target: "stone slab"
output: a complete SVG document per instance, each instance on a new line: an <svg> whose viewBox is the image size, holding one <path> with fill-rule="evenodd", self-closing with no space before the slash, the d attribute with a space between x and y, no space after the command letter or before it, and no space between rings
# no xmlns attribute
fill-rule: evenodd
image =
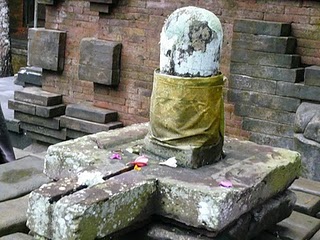
<svg viewBox="0 0 320 240"><path fill-rule="evenodd" d="M320 161L319 157L320 151L320 144L314 141L306 139L302 134L294 134L294 149L299 152L301 153L303 168L302 176L303 176L312 180L320 181Z"/></svg>
<svg viewBox="0 0 320 240"><path fill-rule="evenodd" d="M218 163L195 170L184 168L171 168L159 165L159 161L149 158L149 164L139 172L147 179L157 179L157 187L158 191L156 208L155 212L165 217L174 219L190 226L205 228L209 231L219 232L242 215L288 187L300 173L300 162L298 153L287 150L258 145L250 142L244 142L232 139L226 139L225 146L226 158ZM107 167L112 166L109 158L111 150L118 149L125 149L136 144L136 142L127 142L123 145L111 145L107 146L96 141L106 133L99 133L90 136L86 136L81 139L72 140L49 147L46 159L45 171L57 176L56 180L64 176L74 177L87 167L93 165L98 168L102 166ZM219 186L219 182L228 179L233 183L233 188L223 188ZM127 158L123 161L116 161L117 164L126 164L129 159ZM114 133L127 130L127 127L119 130L115 130ZM65 167L65 174L60 174ZM77 148L76 152L70 148ZM100 161L92 161L100 158ZM127 137L128 135L120 134Z"/></svg>
<svg viewBox="0 0 320 240"><path fill-rule="evenodd" d="M259 78L255 78L250 76L234 74L230 74L229 78L228 79L228 87L233 89L251 91L275 95L277 83L277 81L273 80Z"/></svg>
<svg viewBox="0 0 320 240"><path fill-rule="evenodd" d="M242 126L244 130L266 134L270 134L281 137L293 137L294 135L293 126L288 124L283 124L272 122L257 119L246 117L243 121Z"/></svg>
<svg viewBox="0 0 320 240"><path fill-rule="evenodd" d="M232 45L233 48L239 48L252 50L257 51L272 53L285 54L293 54L295 53L296 43L296 39L293 37L283 37L267 36L250 34L234 32L233 34Z"/></svg>
<svg viewBox="0 0 320 240"><path fill-rule="evenodd" d="M34 115L36 114L36 109L35 105L34 105L20 101L9 99L8 102L8 108L17 111L22 112L27 114Z"/></svg>
<svg viewBox="0 0 320 240"><path fill-rule="evenodd" d="M227 94L228 100L228 101L236 103L240 103L249 104L272 109L285 111L290 112L296 112L301 103L301 100L296 98L279 96L267 94L251 91L243 91L245 90L240 91L235 89L229 89Z"/></svg>
<svg viewBox="0 0 320 240"><path fill-rule="evenodd" d="M34 156L27 156L15 161L2 165L1 164L0 173L0 187L1 191L0 198L0 202L15 198L27 194L35 189L39 188L42 184L47 183L50 181L43 173L43 159L38 158Z"/></svg>
<svg viewBox="0 0 320 240"><path fill-rule="evenodd" d="M315 181L305 178L300 177L299 179L295 180L293 184L291 185L290 189L298 191L304 192L315 195L320 197L320 183L319 181Z"/></svg>
<svg viewBox="0 0 320 240"><path fill-rule="evenodd" d="M304 100L308 100L320 102L320 87L314 86L302 85L299 94L300 94L299 97Z"/></svg>
<svg viewBox="0 0 320 240"><path fill-rule="evenodd" d="M60 119L59 117L51 118L44 118L37 116L26 114L19 112L15 111L17 112L14 112L14 117L22 122L32 124L37 125L48 128L56 130L59 130L60 128Z"/></svg>
<svg viewBox="0 0 320 240"><path fill-rule="evenodd" d="M311 240L316 240L320 239L320 230L310 239Z"/></svg>
<svg viewBox="0 0 320 240"><path fill-rule="evenodd" d="M108 162L110 155L110 151L117 150L119 145L125 144L143 139L148 131L148 125L144 123L145 124L136 124L115 130L111 130L107 132L100 132L93 135L89 135L76 139L63 142L49 147L45 159L44 171L50 178L57 179L71 176L77 172L79 167L82 169L94 165L99 165L106 161ZM109 164L114 163L112 160ZM70 159L67 161L64 159Z"/></svg>
<svg viewBox="0 0 320 240"><path fill-rule="evenodd" d="M62 96L63 95L59 94L52 93L45 91L38 87L27 87L20 90L16 90L14 93L14 100L18 100L19 101L38 105L45 106L50 106L62 104Z"/></svg>
<svg viewBox="0 0 320 240"><path fill-rule="evenodd" d="M67 35L65 31L61 31L49 29L39 28L28 28L28 64L32 66L36 66L45 69L55 71L62 71L64 68L65 53L66 39L66 35Z"/></svg>
<svg viewBox="0 0 320 240"><path fill-rule="evenodd" d="M284 220L278 224L274 231L278 232L280 238L283 239L293 240L302 239L310 239L320 228L320 220L310 216L294 211L289 218L288 218Z"/></svg>
<svg viewBox="0 0 320 240"><path fill-rule="evenodd" d="M80 47L79 74L79 79L84 80L90 81L110 86L114 86L119 84L120 78L120 67L121 43L102 40L97 39L93 38L85 38L81 40ZM89 5L92 6L92 4Z"/></svg>
<svg viewBox="0 0 320 240"><path fill-rule="evenodd" d="M304 78L305 80L305 84L311 86L316 86L320 87L320 66L310 66L305 68L305 74Z"/></svg>
<svg viewBox="0 0 320 240"><path fill-rule="evenodd" d="M8 131L17 133L21 133L20 122L19 120L15 119L9 119L11 120L6 120L6 124Z"/></svg>
<svg viewBox="0 0 320 240"><path fill-rule="evenodd" d="M297 98L297 100L303 99L305 98L300 98L300 94L301 90L304 86L301 82L301 84L296 84L282 81L278 81L277 84L276 95L282 96L286 97Z"/></svg>
<svg viewBox="0 0 320 240"><path fill-rule="evenodd" d="M37 68L33 67L23 67L22 69L21 67L18 73L17 79L16 81L20 83L25 85L25 83L27 83L32 84L32 85L41 87L42 85L42 69Z"/></svg>
<svg viewBox="0 0 320 240"><path fill-rule="evenodd" d="M40 126L32 124L22 122L20 127L26 131L35 133L50 137L63 140L66 140L67 138L66 128L63 128L59 130L56 130Z"/></svg>
<svg viewBox="0 0 320 240"><path fill-rule="evenodd" d="M124 125L120 122L111 122L103 124L104 123L98 123L80 119L71 117L65 115L60 117L60 121L61 127L63 127L74 130L82 132L91 133L95 133L103 131L107 131L118 128L122 127Z"/></svg>
<svg viewBox="0 0 320 240"><path fill-rule="evenodd" d="M33 237L29 235L24 233L18 232L19 233L15 233L1 237L0 236L0 240L31 240L35 239Z"/></svg>
<svg viewBox="0 0 320 240"><path fill-rule="evenodd" d="M47 118L51 118L59 116L66 114L65 113L66 106L63 104L58 104L60 105L50 106L36 106L36 115L42 117Z"/></svg>
<svg viewBox="0 0 320 240"><path fill-rule="evenodd" d="M17 232L28 232L28 228L26 226L27 217L26 215L28 203L28 200L29 196L27 195L10 201L0 202L0 237L11 234Z"/></svg>
<svg viewBox="0 0 320 240"><path fill-rule="evenodd" d="M252 132L250 132L249 140L258 144L265 145L273 146L274 147L279 147L294 150L294 142L292 138L290 137L284 137L267 134Z"/></svg>
<svg viewBox="0 0 320 240"><path fill-rule="evenodd" d="M295 125L295 132L298 133L304 133L306 129L306 128L310 122L316 115L320 113L320 104L306 102L302 102L300 106L298 108L296 112L296 118L294 123Z"/></svg>
<svg viewBox="0 0 320 240"><path fill-rule="evenodd" d="M72 117L99 123L106 123L114 121L118 121L117 120L118 115L117 112L106 109L96 107L91 105L83 104L68 104L66 110L66 116Z"/></svg>
<svg viewBox="0 0 320 240"><path fill-rule="evenodd" d="M307 125L303 134L305 138L312 140L318 143L320 143L320 112L317 112L317 113L311 120ZM320 106L320 104L317 105Z"/></svg>
<svg viewBox="0 0 320 240"><path fill-rule="evenodd" d="M259 35L280 36L289 36L291 32L291 24L287 23L276 22L256 20L240 19L236 19L234 22L234 26L233 30L234 32L238 32L254 34Z"/></svg>
<svg viewBox="0 0 320 240"><path fill-rule="evenodd" d="M233 48L231 54L231 62L238 62L251 64L256 65L270 66L274 67L287 68L296 68L300 67L301 62L301 58L300 55L288 54L269 53L267 52L254 51L245 49L238 48Z"/></svg>
<svg viewBox="0 0 320 240"><path fill-rule="evenodd" d="M294 191L297 197L297 201L294 209L299 212L312 216L316 216L316 215L320 210L320 197L318 196L317 196L303 192L298 191Z"/></svg>
<svg viewBox="0 0 320 240"><path fill-rule="evenodd" d="M56 138L41 134L35 132L27 131L25 132L27 137L31 138L32 140L39 141L43 143L52 144L56 144L62 141L63 141L63 140Z"/></svg>
<svg viewBox="0 0 320 240"><path fill-rule="evenodd" d="M230 71L232 74L245 75L258 78L263 78L272 80L289 82L294 83L301 82L303 81L304 73L304 68L294 68L290 69L282 68L271 67L269 66L255 65L243 63L237 63L235 62L230 65Z"/></svg>
<svg viewBox="0 0 320 240"><path fill-rule="evenodd" d="M88 135L88 133L83 132L70 129L67 129L67 138L70 139L74 139Z"/></svg>

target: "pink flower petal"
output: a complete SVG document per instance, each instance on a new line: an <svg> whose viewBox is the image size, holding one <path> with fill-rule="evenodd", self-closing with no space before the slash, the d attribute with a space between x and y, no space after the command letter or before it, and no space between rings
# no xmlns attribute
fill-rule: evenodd
<svg viewBox="0 0 320 240"><path fill-rule="evenodd" d="M231 181L227 180L222 180L224 181L220 181L219 186L227 188L231 188L233 185Z"/></svg>
<svg viewBox="0 0 320 240"><path fill-rule="evenodd" d="M134 165L140 167L142 167L147 166L148 160L148 158L142 155L142 156L137 157L134 161L128 163L131 165Z"/></svg>
<svg viewBox="0 0 320 240"><path fill-rule="evenodd" d="M113 153L111 157L109 158L114 159L122 160L120 159L122 159L121 154L117 153Z"/></svg>

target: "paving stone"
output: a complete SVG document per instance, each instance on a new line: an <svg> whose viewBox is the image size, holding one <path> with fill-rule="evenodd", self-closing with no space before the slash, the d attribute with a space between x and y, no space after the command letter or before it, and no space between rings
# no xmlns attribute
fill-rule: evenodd
<svg viewBox="0 0 320 240"><path fill-rule="evenodd" d="M139 171L132 171L142 177L141 184L146 184L150 187L149 180L155 180L158 193L156 199L149 198L154 206L155 213L168 218L173 218L177 221L195 227L201 226L209 231L219 232L235 220L273 196L287 188L300 172L300 162L298 153L287 150L258 145L250 142L226 138L225 143L226 158L214 165L208 166L195 170L184 168L171 168L159 165L154 159L149 158L148 166ZM110 211L113 196L104 194L114 192L112 181L121 176L126 177L125 183L134 181L124 173L108 179L100 184L90 184L90 188L83 189L57 200L53 206L49 202L51 189L56 185L55 189L68 190L57 183L45 185L33 194L34 203L29 212L30 223L28 226L34 231L50 238L49 233L68 235L76 233L81 234L87 232L82 226L99 226L107 218L90 214L91 218L82 217L84 212L89 213L95 210L100 213L100 207L109 205ZM71 178L81 179L81 172L87 167L99 169L103 166L106 169L113 166L108 158L111 150L118 149L126 149L136 143L128 142L128 135L124 132L127 128L113 131L118 133L126 143L122 145L111 145L107 146L96 141L107 133L100 133L78 139L72 140L49 147L45 165L45 169L56 173L57 179L67 176L58 174L64 168ZM97 236L102 237L112 233L114 229L107 227L95 229ZM233 188L223 188L219 186L219 182L226 179L230 180L233 184ZM99 200L94 200L98 195L92 192L104 189L103 184L109 184ZM59 222L66 226L71 220L74 227L60 229ZM113 219L120 219L111 212L107 219L114 225ZM125 166L128 159L124 161L117 161L112 163ZM155 194L148 190L143 193L142 198L148 198L145 193ZM40 216L53 220L52 224L45 219L41 220ZM127 190L128 194L125 202L131 197L131 191ZM116 184L114 189L122 189L121 185ZM48 204L44 206L41 202L36 199L41 199ZM104 140L112 139L111 134ZM91 201L93 208L88 208ZM119 230L118 223L114 228ZM94 174L99 180L99 174ZM122 221L122 227L127 226ZM78 150L73 152L71 147ZM123 186L124 192L127 187ZM52 214L50 218L49 209ZM133 182L138 183L139 179ZM88 198L91 195L94 199ZM129 221L133 220L129 216ZM80 225L82 230L78 230Z"/></svg>
<svg viewBox="0 0 320 240"><path fill-rule="evenodd" d="M32 124L22 122L21 124L21 128L28 132L36 133L39 134L50 137L58 139L65 140L67 139L66 128L63 128L59 130L56 130L40 126Z"/></svg>
<svg viewBox="0 0 320 240"><path fill-rule="evenodd" d="M27 217L26 215L28 204L28 200L29 196L27 195L13 200L2 202L0 202L0 237L17 232L28 232L28 228L26 226Z"/></svg>
<svg viewBox="0 0 320 240"><path fill-rule="evenodd" d="M305 84L311 86L319 86L320 88L320 66L310 66L305 68L305 75L304 80L305 78Z"/></svg>
<svg viewBox="0 0 320 240"><path fill-rule="evenodd" d="M43 173L43 159L40 159L34 156L27 156L15 161L5 164L1 165L0 172L0 187L1 191L0 198L0 202L15 198L23 195L27 194L33 190L39 188L42 184L47 183L50 181Z"/></svg>
<svg viewBox="0 0 320 240"><path fill-rule="evenodd" d="M255 132L272 135L283 137L293 137L294 135L293 127L292 125L288 125L277 123L262 120L251 118L246 117L243 121L243 125L242 125L244 130Z"/></svg>
<svg viewBox="0 0 320 240"><path fill-rule="evenodd" d="M62 95L60 94L51 93L43 90L41 88L35 87L26 87L21 90L16 90L14 93L14 100L18 100L19 101L38 105L45 106L50 106L62 104Z"/></svg>
<svg viewBox="0 0 320 240"><path fill-rule="evenodd" d="M14 117L22 122L37 125L48 128L58 130L60 129L60 119L59 117L51 118L44 118L37 116L26 114L19 112L14 112Z"/></svg>
<svg viewBox="0 0 320 240"><path fill-rule="evenodd" d="M234 32L238 32L254 34L260 35L279 36L289 36L291 32L291 24L287 23L274 22L257 20L237 19L234 22L234 26L233 30Z"/></svg>
<svg viewBox="0 0 320 240"><path fill-rule="evenodd" d="M27 131L26 132L26 136L32 139L33 140L39 141L45 143L51 144L55 144L59 143L63 140L45 135L33 132Z"/></svg>
<svg viewBox="0 0 320 240"><path fill-rule="evenodd" d="M320 228L320 220L310 216L294 211L289 218L286 219L279 223L273 231L278 232L280 239L296 240L299 239L310 239Z"/></svg>
<svg viewBox="0 0 320 240"><path fill-rule="evenodd" d="M36 109L35 105L28 103L23 102L21 101L13 100L9 99L8 102L8 108L13 110L25 113L32 115L35 115L36 113Z"/></svg>
<svg viewBox="0 0 320 240"><path fill-rule="evenodd" d="M16 159L17 160L21 159L30 155L31 155L31 153L27 151L17 148L14 148L14 151Z"/></svg>
<svg viewBox="0 0 320 240"><path fill-rule="evenodd" d="M19 233L15 233L1 237L0 236L0 240L31 240L35 239L33 237L29 235L24 233L18 232Z"/></svg>
<svg viewBox="0 0 320 240"><path fill-rule="evenodd" d="M292 138L286 137L276 136L267 134L252 132L250 134L249 140L258 144L267 145L275 147L280 147L288 149L294 150L294 142Z"/></svg>
<svg viewBox="0 0 320 240"><path fill-rule="evenodd" d="M88 135L88 133L83 132L70 129L67 129L67 138L72 139L74 139Z"/></svg>
<svg viewBox="0 0 320 240"><path fill-rule="evenodd" d="M106 109L96 107L91 105L81 104L68 104L66 110L66 116L72 117L99 123L106 123L114 121L116 121L118 116L117 112Z"/></svg>
<svg viewBox="0 0 320 240"><path fill-rule="evenodd" d="M258 92L248 91L243 91L245 90L240 91L235 89L229 89L227 95L228 93L228 101L236 103L241 103L255 105L262 107L278 110L286 111L291 112L296 112L296 111L300 105L301 101L300 99L288 97L276 96L277 95L263 94Z"/></svg>
<svg viewBox="0 0 320 240"><path fill-rule="evenodd" d="M123 126L124 125L120 122L110 122L105 124L92 122L90 121L75 118L66 116L65 115L60 117L60 121L61 127L70 128L70 129L82 132L91 133L95 133L103 131L107 131L113 129L119 128Z"/></svg>
<svg viewBox="0 0 320 240"><path fill-rule="evenodd" d="M294 191L297 197L297 201L294 209L299 212L309 215L314 216L320 211L320 197L318 196L317 196L303 192L298 191Z"/></svg>
<svg viewBox="0 0 320 240"><path fill-rule="evenodd" d="M296 68L300 67L301 59L300 55L286 54L282 54L263 52L255 51L244 49L238 48L240 49L234 48L232 48L231 58L231 62L239 62L251 64L256 65L260 65L276 67L289 68Z"/></svg>
<svg viewBox="0 0 320 240"><path fill-rule="evenodd" d="M277 83L273 80L269 80L260 78L256 78L244 75L230 74L228 81L229 83L228 87L231 88L235 89L251 91L265 93L275 95Z"/></svg>
<svg viewBox="0 0 320 240"><path fill-rule="evenodd" d="M293 184L291 185L290 189L298 191L304 192L315 195L320 197L320 183L319 181L315 181L305 178L300 177L299 179L295 180Z"/></svg>
<svg viewBox="0 0 320 240"><path fill-rule="evenodd" d="M310 239L311 240L319 240L320 238L320 230Z"/></svg>
<svg viewBox="0 0 320 240"><path fill-rule="evenodd" d="M36 106L36 115L41 117L48 118L52 118L58 116L64 115L65 113L66 106L63 104L58 104L60 105L50 106Z"/></svg>
<svg viewBox="0 0 320 240"><path fill-rule="evenodd" d="M304 68L296 68L292 69L280 68L266 66L258 65L254 65L243 63L235 63L234 61L234 63L230 65L230 72L233 74L245 75L253 77L270 79L271 80L283 81L288 82L294 83L301 82L303 81L304 73Z"/></svg>
<svg viewBox="0 0 320 240"><path fill-rule="evenodd" d="M295 53L296 43L296 39L293 37L280 37L250 34L235 32L233 33L232 46L234 48L239 48L252 50L257 51L272 53L285 54L291 54Z"/></svg>

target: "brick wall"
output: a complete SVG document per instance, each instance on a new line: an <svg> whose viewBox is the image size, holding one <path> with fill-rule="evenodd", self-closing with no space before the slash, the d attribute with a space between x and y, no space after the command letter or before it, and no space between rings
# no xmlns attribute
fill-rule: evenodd
<svg viewBox="0 0 320 240"><path fill-rule="evenodd" d="M203 1L189 0L180 1L170 0L149 1L145 0L120 0L116 7L112 7L110 14L101 14L90 10L90 3L84 0L78 1L67 0L58 2L57 6L48 6L46 13L46 28L63 30L67 31L66 61L63 74L54 74L50 72L45 72L45 80L43 88L52 92L63 93L65 102L91 101L97 106L108 108L119 112L120 120L126 124L147 121L154 69L159 66L159 42L161 29L166 18L170 14L177 8L192 5L205 8L215 13L221 20L224 31L224 40L221 65L221 70L225 75L229 76L234 18L292 22L292 35L297 38L297 53L301 55L303 64L310 65L320 65L320 2L314 1L282 0L278 1L272 0L207 0ZM123 46L121 58L121 76L120 85L116 88L107 87L102 85L78 80L79 48L81 39L86 37L93 37L105 40L121 42ZM248 138L248 133L242 130L242 118L235 115L233 103L225 103L226 126L226 135L243 138Z"/></svg>

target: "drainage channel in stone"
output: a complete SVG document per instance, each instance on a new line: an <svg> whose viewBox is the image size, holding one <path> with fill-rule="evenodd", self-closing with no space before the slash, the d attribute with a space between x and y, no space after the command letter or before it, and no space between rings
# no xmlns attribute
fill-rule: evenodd
<svg viewBox="0 0 320 240"><path fill-rule="evenodd" d="M81 190L85 189L89 187L89 184L81 184L68 190L60 194L58 194L54 196L49 199L49 203L52 204L59 201L62 198L73 194ZM130 171L134 169L135 165L130 165L118 171L107 175L102 177L102 180L106 181L107 180L111 178L122 174Z"/></svg>

